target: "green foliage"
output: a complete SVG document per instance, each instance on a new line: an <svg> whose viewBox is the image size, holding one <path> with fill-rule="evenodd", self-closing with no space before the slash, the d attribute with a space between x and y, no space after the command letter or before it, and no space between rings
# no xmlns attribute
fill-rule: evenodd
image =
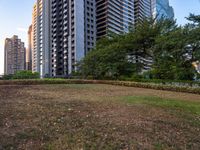
<svg viewBox="0 0 200 150"><path fill-rule="evenodd" d="M117 79L121 76L131 77L133 74L136 75L140 74L144 65L141 61L135 61L134 56L139 57L145 58L151 56L152 47L155 42L155 38L161 30L157 28L161 27L154 26L155 20L150 19L143 22L142 26L138 26L136 30L131 30L131 32L127 34L119 35L113 35L108 38L104 38L98 41L96 48L92 51L84 58L80 64L80 70L82 75L86 77L91 76L96 79Z"/></svg>
<svg viewBox="0 0 200 150"><path fill-rule="evenodd" d="M160 79L182 80L193 80L195 75L195 69L192 65L192 62L194 62L194 56L189 56L192 54L191 43L188 39L188 36L190 36L186 27L173 27L168 33L162 34L161 35L157 37L155 46L154 47L154 63L153 67L154 71L154 77Z"/></svg>
<svg viewBox="0 0 200 150"><path fill-rule="evenodd" d="M119 77L120 75L124 74L128 75L132 74L134 66L135 65L128 61L127 52L128 51L124 48L123 41L123 36L115 36L112 38L105 38L101 40L97 43L97 47L86 56L82 62L80 68L81 70L81 74L87 77L89 76L93 76L93 78L98 79L115 79Z"/></svg>
<svg viewBox="0 0 200 150"><path fill-rule="evenodd" d="M200 74L198 73L196 73L196 78L199 82L200 80Z"/></svg>
<svg viewBox="0 0 200 150"><path fill-rule="evenodd" d="M13 77L13 75L4 75L2 79L5 80L11 80Z"/></svg>
<svg viewBox="0 0 200 150"><path fill-rule="evenodd" d="M192 22L183 27L177 25L175 21L171 20L167 20L162 18L159 20L151 19L147 19L142 22L133 29L128 33L121 35L113 35L108 38L104 38L98 41L96 47L93 51L89 52L87 56L81 61L80 66L80 74L86 78L101 79L116 79L129 78L137 80L141 78L137 78L143 73L142 77L148 79L176 80L194 80L194 78L199 76L196 71L192 64L194 62L200 60L200 16L196 16L191 14L187 19ZM149 57L153 59L152 69L148 72L144 72L143 69L146 63L143 59L149 59Z"/></svg>
<svg viewBox="0 0 200 150"><path fill-rule="evenodd" d="M32 73L32 71L28 71L24 70L26 71L18 71L13 75L12 79L35 79L40 78L40 77L39 73L35 72L36 73Z"/></svg>

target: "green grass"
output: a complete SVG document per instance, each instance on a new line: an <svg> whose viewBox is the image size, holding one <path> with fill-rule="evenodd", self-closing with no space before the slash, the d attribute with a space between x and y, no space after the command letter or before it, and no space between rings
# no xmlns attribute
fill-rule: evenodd
<svg viewBox="0 0 200 150"><path fill-rule="evenodd" d="M184 101L183 100L169 99L157 97L145 96L125 96L120 98L120 101L127 103L132 105L137 104L147 105L151 107L159 107L166 110L166 111L170 111L171 113L179 118L184 118L191 126L200 127L200 120L198 119L200 115L200 102Z"/></svg>
<svg viewBox="0 0 200 150"><path fill-rule="evenodd" d="M124 96L126 97L122 97L121 100L130 104L142 104L154 106L167 108L171 109L180 110L186 112L191 113L195 115L200 115L200 104L199 102L185 101L178 100L172 99L166 99L158 97L153 97L147 96L149 97L143 96Z"/></svg>

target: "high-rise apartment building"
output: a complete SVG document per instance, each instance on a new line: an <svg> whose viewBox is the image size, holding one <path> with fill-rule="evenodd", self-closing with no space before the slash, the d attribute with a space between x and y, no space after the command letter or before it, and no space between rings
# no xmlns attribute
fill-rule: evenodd
<svg viewBox="0 0 200 150"><path fill-rule="evenodd" d="M5 46L4 48L5 52L4 63L4 74L6 74L7 75L16 73L16 71L25 70L25 47L23 42L18 38L19 37L15 35L11 38L6 38L5 42Z"/></svg>
<svg viewBox="0 0 200 150"><path fill-rule="evenodd" d="M35 4L33 8L32 17L32 70L33 72L37 72L38 71L37 66L39 65L37 65L39 60L36 58L38 58L37 55L38 55L37 50L37 21L38 23L37 19L37 15L38 17L37 12L37 4Z"/></svg>
<svg viewBox="0 0 200 150"><path fill-rule="evenodd" d="M152 17L152 9L153 11L152 5L154 0L134 0L134 21L135 19L134 24L137 25L141 21L146 18Z"/></svg>
<svg viewBox="0 0 200 150"><path fill-rule="evenodd" d="M105 36L108 36L110 32L111 33L122 34L129 31L129 27L130 27L133 25L134 21L134 0L96 0L96 10L97 30L97 39L99 39Z"/></svg>
<svg viewBox="0 0 200 150"><path fill-rule="evenodd" d="M37 0L37 1L34 6L32 16L32 23L33 37L32 58L32 71L35 72L39 72L41 77L43 77L50 74L50 65L49 67L50 61L50 17L50 0Z"/></svg>
<svg viewBox="0 0 200 150"><path fill-rule="evenodd" d="M76 71L76 66L77 62L81 60L85 56L87 52L91 50L95 44L96 38L96 21L95 16L96 8L95 10L96 3L95 5L95 0L51 0L51 47L52 51L51 60L51 76L66 76L70 75L74 71Z"/></svg>
<svg viewBox="0 0 200 150"><path fill-rule="evenodd" d="M109 33L123 34L129 32L129 28L134 28L134 26L145 18L151 17L156 11L156 0L37 0L33 10L32 31L32 70L35 72L40 72L41 77L47 75L55 77L69 76L73 72L77 70L76 64L95 46L96 40L109 35Z"/></svg>
<svg viewBox="0 0 200 150"><path fill-rule="evenodd" d="M33 40L32 36L33 34L32 29L32 25L30 25L28 31L28 47L26 49L26 70L32 70L32 54Z"/></svg>
<svg viewBox="0 0 200 150"><path fill-rule="evenodd" d="M174 19L174 12L173 8L169 5L169 0L152 0L153 4L152 2L153 12L153 17L157 17L157 19L160 19L162 17L169 19Z"/></svg>

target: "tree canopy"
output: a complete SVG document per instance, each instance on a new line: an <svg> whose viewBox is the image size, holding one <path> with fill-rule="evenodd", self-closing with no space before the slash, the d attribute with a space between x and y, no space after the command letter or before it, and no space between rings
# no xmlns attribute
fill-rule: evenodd
<svg viewBox="0 0 200 150"><path fill-rule="evenodd" d="M116 79L122 76L129 77L136 75L143 75L143 73L148 74L148 78L162 79L179 80L193 80L197 73L195 69L192 64L194 62L200 60L200 16L191 14L187 19L191 22L184 26L178 26L174 20L169 20L162 18L158 20L150 18L145 20L140 24L136 27L131 29L129 33L125 33L121 35L114 35L100 39L97 43L96 47L81 61L79 66L81 74L86 77L91 76L94 78L100 79L111 78ZM150 65L151 69L147 71L144 69L146 65ZM152 59L152 62L149 62L149 59Z"/></svg>

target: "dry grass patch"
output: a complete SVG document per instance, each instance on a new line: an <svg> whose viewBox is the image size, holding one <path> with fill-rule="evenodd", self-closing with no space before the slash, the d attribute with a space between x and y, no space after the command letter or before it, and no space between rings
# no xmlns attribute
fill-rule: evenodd
<svg viewBox="0 0 200 150"><path fill-rule="evenodd" d="M131 149L200 149L200 127L198 123L200 118L199 110L200 100L200 95L171 92L137 88L107 85L81 84L71 84L67 85L43 85L21 86L0 86L0 149L62 149L86 149L123 149L121 150Z"/></svg>

